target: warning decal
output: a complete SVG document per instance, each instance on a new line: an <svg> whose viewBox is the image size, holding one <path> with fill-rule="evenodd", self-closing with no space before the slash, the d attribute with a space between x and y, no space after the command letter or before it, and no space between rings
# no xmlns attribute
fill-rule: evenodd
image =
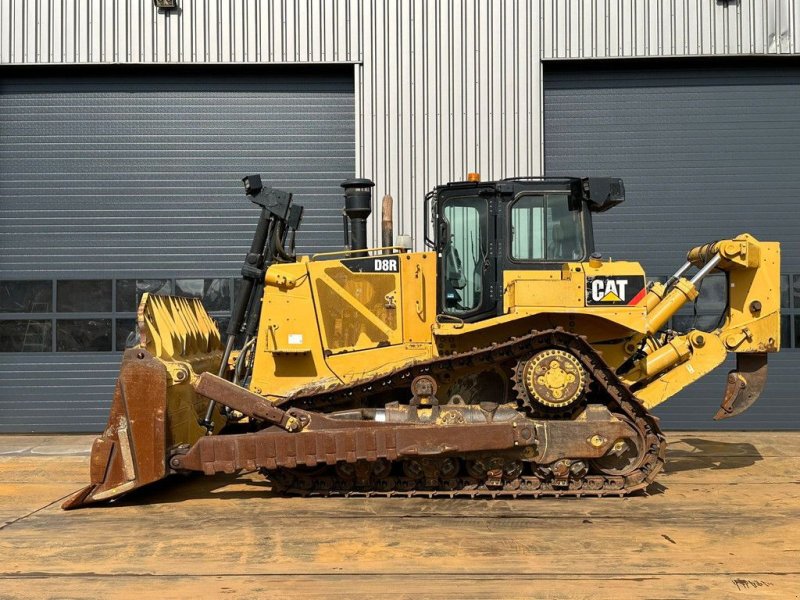
<svg viewBox="0 0 800 600"><path fill-rule="evenodd" d="M598 276L587 278L586 295L586 305L636 305L645 297L645 282L643 276Z"/></svg>

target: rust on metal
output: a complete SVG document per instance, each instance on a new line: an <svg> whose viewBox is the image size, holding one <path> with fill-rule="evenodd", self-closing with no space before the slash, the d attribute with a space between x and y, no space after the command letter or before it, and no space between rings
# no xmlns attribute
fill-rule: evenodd
<svg viewBox="0 0 800 600"><path fill-rule="evenodd" d="M758 400L766 384L767 376L767 353L737 353L737 368L729 372L724 396L720 407L713 420L720 420L736 416L744 412Z"/></svg>
<svg viewBox="0 0 800 600"><path fill-rule="evenodd" d="M531 399L545 406L556 408L566 407L579 399L584 391L585 383L584 371L577 359L571 354L562 350L554 349L547 349L537 353L526 362L523 368L525 387L527 392Z"/></svg>
<svg viewBox="0 0 800 600"><path fill-rule="evenodd" d="M299 394L285 403L301 406L357 404L378 392L407 386L420 374L435 377L440 373L456 371L466 364L473 370L510 361L522 363L535 353L548 348L560 349L574 356L605 398L605 406L617 421L618 431L601 431L595 426L592 434L564 438L563 432L553 433L553 452L545 458L557 456L559 443L578 444L587 447L611 448L599 466L599 474L589 474L586 461L569 458L556 465L541 463L533 446L522 451L521 458L510 451L478 452L478 456L463 453L446 456L458 462L457 475L438 477L438 487L430 485L435 478L424 475L425 466L416 459L399 459L391 476L372 479L366 484L343 480L340 467L342 463L315 471L313 477L296 469L265 469L265 473L277 488L290 493L332 495L341 494L371 496L382 495L465 496L586 496L623 495L646 488L663 467L666 443L657 423L585 338L557 329L535 332L528 335L467 352L436 358L368 382L344 385L318 393ZM520 407L535 418L538 413L536 407L519 399ZM565 424L577 421L548 419L539 422ZM538 431L540 442L549 431ZM429 459L442 460L443 452ZM524 474L517 463L530 471ZM562 450L576 452L574 446ZM466 431L470 436L474 425ZM487 464L496 466L484 469Z"/></svg>
<svg viewBox="0 0 800 600"><path fill-rule="evenodd" d="M323 400L326 405L355 405L382 390L409 386L418 398L430 398L431 412L459 412L449 405L435 405L436 374L467 363L472 367L528 357L545 348L559 348L575 357L581 368L607 391L606 405L590 405L574 419L533 419L522 415L497 423L487 416L484 424L462 423L463 418L423 422L411 406L405 423L357 420L358 415L374 412L363 409L345 411L348 421L315 412L302 412L310 421L302 432L290 433L273 428L251 434L208 437L172 457L171 466L178 470L197 470L207 473L259 468L284 493L346 495L505 496L624 495L647 486L663 466L666 444L654 420L584 338L556 329L529 335L489 347L427 361L366 384L351 384L315 393L298 395L283 405L312 406L315 400ZM588 463L602 458L599 474L588 474Z"/></svg>
<svg viewBox="0 0 800 600"><path fill-rule="evenodd" d="M636 438L637 430L624 420L616 418L605 406L590 404L582 415L574 420L564 420L550 419L537 421L537 431L540 442L537 451L536 462L551 463L563 458L598 458L603 456L611 449L617 440Z"/></svg>
<svg viewBox="0 0 800 600"><path fill-rule="evenodd" d="M167 374L165 366L140 347L125 351L107 426L101 437L95 439L91 457L91 483L67 500L62 507L66 509L76 508L85 504L112 498L162 478L166 475L166 444L165 421L167 382Z"/></svg>
<svg viewBox="0 0 800 600"><path fill-rule="evenodd" d="M623 495L646 487L663 467L666 444L656 421L584 338L555 328L463 353L432 359L370 381L299 393L276 407L254 393L212 375L202 374L193 385L196 392L271 425L255 433L204 436L190 445L167 449L164 422L167 376L164 366L137 348L126 353L109 425L93 450L93 483L64 504L66 509L113 497L177 471L232 472L244 469L261 469L279 490L301 494L499 496ZM488 401L467 410L462 405L440 404L435 396L437 376L445 372L523 361L549 347L568 353L594 383L593 401L570 419L546 418L520 400L520 412ZM376 409L363 409L377 393L413 388L416 400L403 421L378 421ZM318 408L344 406L343 415L321 413ZM594 474L587 467L602 459ZM395 410L386 405L384 417Z"/></svg>
<svg viewBox="0 0 800 600"><path fill-rule="evenodd" d="M394 242L393 227L393 197L387 194L382 198L382 215L381 219L382 229L382 247L387 248L393 246Z"/></svg>
<svg viewBox="0 0 800 600"><path fill-rule="evenodd" d="M232 408L247 416L292 430L300 427L300 423L285 411L275 406L260 396L242 387L211 373L207 372L200 375L192 386L197 393L221 405Z"/></svg>
<svg viewBox="0 0 800 600"><path fill-rule="evenodd" d="M303 466L314 467L320 464L334 465L340 462L353 463L359 461L375 462L381 459L392 461L402 458L483 451L499 451L535 445L535 438L531 424L522 422L518 427L515 422L472 425L441 426L435 425L406 425L371 423L360 424L344 422L337 423L338 428L292 433L269 429L256 433L207 437L199 440L185 453L174 454L169 465L176 470L194 470L209 474L259 468L273 469Z"/></svg>

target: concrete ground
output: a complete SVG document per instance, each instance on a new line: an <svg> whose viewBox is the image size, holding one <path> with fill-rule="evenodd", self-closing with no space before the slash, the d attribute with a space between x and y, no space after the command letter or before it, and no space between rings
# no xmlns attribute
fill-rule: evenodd
<svg viewBox="0 0 800 600"><path fill-rule="evenodd" d="M155 485L112 505L69 512L60 511L60 502L87 481L90 436L3 436L0 445L0 597L56 598L317 597L601 598L800 597L800 433L672 433L667 470L647 494L628 498L493 501L473 500L284 498L273 495L257 474L179 479Z"/></svg>

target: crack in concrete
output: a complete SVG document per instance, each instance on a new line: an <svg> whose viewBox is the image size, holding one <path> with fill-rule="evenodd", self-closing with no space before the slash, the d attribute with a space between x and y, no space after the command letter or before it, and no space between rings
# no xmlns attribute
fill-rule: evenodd
<svg viewBox="0 0 800 600"><path fill-rule="evenodd" d="M9 528L10 526L23 520L64 500L76 492L72 491L59 498L54 500L49 503L34 510L26 514L16 518L0 526L0 531Z"/></svg>

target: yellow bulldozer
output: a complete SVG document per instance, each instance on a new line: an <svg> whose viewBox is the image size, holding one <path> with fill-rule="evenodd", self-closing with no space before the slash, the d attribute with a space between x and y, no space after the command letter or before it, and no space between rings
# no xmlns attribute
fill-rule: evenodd
<svg viewBox="0 0 800 600"><path fill-rule="evenodd" d="M242 270L242 280L224 340L199 300L144 294L138 309L138 342L125 351L108 424L91 449L90 484L64 503L66 509L109 500L175 473L261 471L277 492L302 495L466 497L622 496L648 487L664 465L666 442L652 409L720 365L730 351L737 356L716 419L735 416L756 402L766 382L767 353L779 350L779 245L743 234L690 249L685 262L666 282L648 281L639 263L606 259L594 248L592 218L624 201L624 182L615 178L516 178L483 182L471 173L467 180L438 186L425 197L425 250L415 253L404 235L395 245L389 222L382 247L367 248L367 221L371 213L373 182L362 178L344 182L343 251L296 257L294 240L304 212L289 193L262 185L259 175L244 177L245 194L261 212ZM713 274L726 280L727 302L714 327L674 330L669 323L682 306L696 301L703 279Z"/></svg>

